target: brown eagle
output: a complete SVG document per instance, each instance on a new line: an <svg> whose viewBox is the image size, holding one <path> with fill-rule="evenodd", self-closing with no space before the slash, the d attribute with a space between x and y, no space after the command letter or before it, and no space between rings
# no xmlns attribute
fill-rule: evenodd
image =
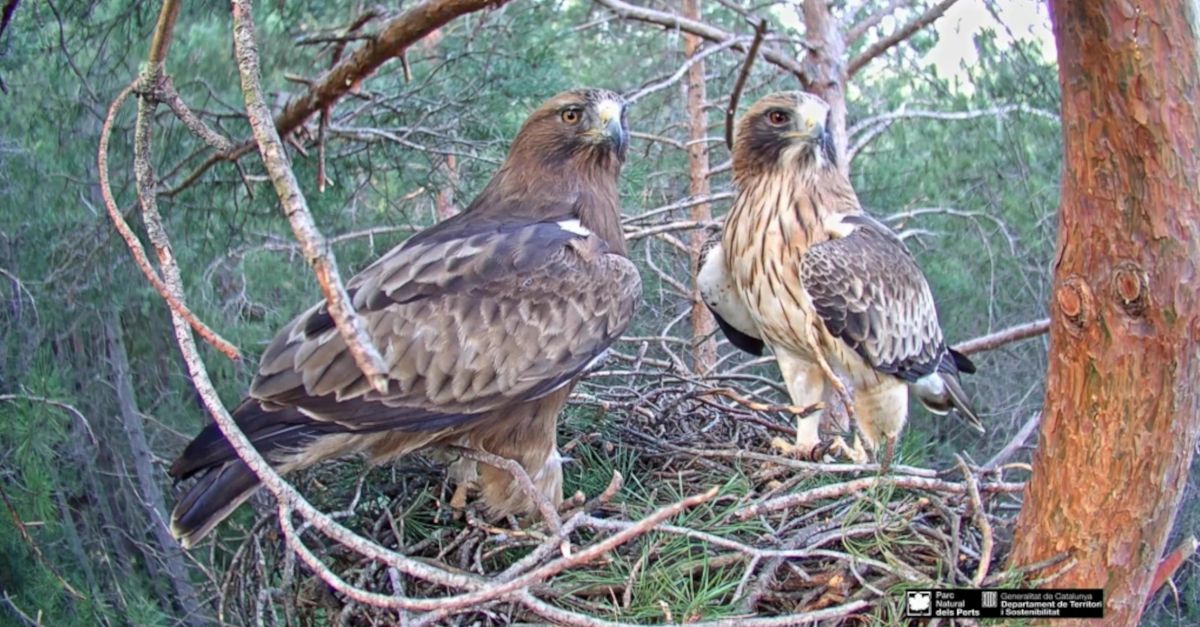
<svg viewBox="0 0 1200 627"><path fill-rule="evenodd" d="M460 445L519 461L539 489L556 503L561 502L561 460L556 447L556 419L575 383L628 327L641 293L640 275L627 255L621 227L617 184L628 142L625 102L616 93L590 89L565 92L550 99L531 114L515 138L506 161L464 212L419 233L392 249L348 282L347 291L390 369L387 393L374 392L357 367L324 304L316 304L281 329L264 354L248 395L232 414L242 430L279 472L288 472L326 459L361 453L381 462L430 445ZM191 547L260 486L255 476L236 455L215 425L210 424L191 442L169 470L178 481L199 475L172 512L172 531L185 547ZM524 513L534 506L505 470L479 465L478 487L485 505L495 514Z"/></svg>
<svg viewBox="0 0 1200 627"><path fill-rule="evenodd" d="M956 408L975 428L983 429L958 381L959 372L975 372L971 362L945 344L928 282L903 242L887 227L864 212L848 179L839 171L828 125L829 107L820 99L804 92L782 92L763 97L738 121L733 164L737 193L720 240L705 257L699 277L701 294L733 345L760 356L765 345L772 347L794 406L836 401L855 418L864 443L872 450L886 442L885 462L890 461L895 441L907 418L910 389L927 408L942 415ZM816 457L824 453L818 431L819 414L799 422L796 447L801 455ZM865 456L860 446L852 457Z"/></svg>

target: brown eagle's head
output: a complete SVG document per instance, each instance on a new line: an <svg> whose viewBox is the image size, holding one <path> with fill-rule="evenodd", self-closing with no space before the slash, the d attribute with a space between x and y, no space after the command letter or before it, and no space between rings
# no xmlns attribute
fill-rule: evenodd
<svg viewBox="0 0 1200 627"><path fill-rule="evenodd" d="M629 141L626 104L623 98L614 92L598 89L579 89L561 93L549 99L529 116L514 141L510 151L510 160L534 160L546 166L560 165L569 162L586 162L618 168L624 160Z"/></svg>
<svg viewBox="0 0 1200 627"><path fill-rule="evenodd" d="M734 148L734 172L739 178L769 170L777 166L792 167L819 167L836 164L836 151L829 126L829 106L819 97L800 91L772 93L756 102L739 121Z"/></svg>

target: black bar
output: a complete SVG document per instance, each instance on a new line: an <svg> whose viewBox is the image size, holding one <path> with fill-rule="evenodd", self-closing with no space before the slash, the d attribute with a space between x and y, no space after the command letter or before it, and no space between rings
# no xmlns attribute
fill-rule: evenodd
<svg viewBox="0 0 1200 627"><path fill-rule="evenodd" d="M1091 618L1104 618L1104 594L1102 589L989 589L910 589L905 592L905 617L910 618L1007 618L1016 619Z"/></svg>

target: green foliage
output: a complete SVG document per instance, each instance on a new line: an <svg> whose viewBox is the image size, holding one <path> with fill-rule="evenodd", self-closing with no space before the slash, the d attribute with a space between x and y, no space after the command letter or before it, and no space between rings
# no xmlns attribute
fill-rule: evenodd
<svg viewBox="0 0 1200 627"><path fill-rule="evenodd" d="M23 3L0 41L0 75L10 92L0 96L0 269L5 301L0 309L0 393L44 397L73 404L87 417L95 439L78 419L41 402L0 402L0 481L47 562L39 561L6 514L0 524L0 586L22 610L54 624L171 624L182 613L154 553L147 519L127 463L129 445L118 416L101 321L110 314L120 321L133 370L132 381L168 503L173 499L163 468L206 420L180 362L165 307L137 270L103 214L94 155L106 107L143 63L159 3L108 0L96 3ZM328 237L390 229L341 241L334 246L345 277L436 218L434 195L450 188L460 209L481 189L529 110L559 89L594 85L628 93L672 76L684 61L680 34L605 17L590 1L523 3L462 18L406 52L411 81L397 61L389 63L334 108L326 149L327 190L317 192L316 120L300 135L308 154L289 153L315 219ZM943 77L914 61L937 41L927 30L879 60L849 89L850 125L900 110L956 112L1022 105L1024 110L953 121L923 117L900 118L864 147L853 163L854 182L865 205L881 217L913 213L893 226L916 233L907 241L931 280L948 337L955 341L1043 316L1055 235L1061 133L1056 120L1027 111L1056 112L1058 97L1055 69L1031 43L1004 43L988 33L978 39L979 62L960 77ZM205 348L208 369L226 402L236 403L272 333L316 300L318 291L256 158L216 165L186 188L171 194L210 153L161 107L155 128L155 165L164 190L159 200L194 312L246 352L246 364L235 364ZM652 533L605 568L565 573L572 587L633 587L627 609L619 593L597 597L612 619L663 621L665 607L676 620L733 616L741 569L713 566L696 540ZM951 453L966 448L986 459L1040 403L1044 344L1032 342L979 357L982 376L965 381L994 431L981 441L951 422L916 416L898 448L897 463L946 465ZM222 134L237 141L249 136L232 51L229 17L222 3L185 3L166 66L185 101ZM265 91L274 108L306 89L288 76L314 77L334 62L330 44L307 45L303 39L333 33L356 16L344 2L255 2ZM571 407L563 432L581 436L565 469L566 493L600 494L617 470L626 480L617 503L632 515L644 514L698 488L652 475L653 461L628 444L605 447L583 436L598 430L622 441L590 407ZM687 197L687 155L670 142L636 138L622 175L622 200L631 216ZM406 468L369 469L350 463L305 475L332 510L347 507L361 486L360 502L345 524L366 523L394 504L388 492ZM742 63L740 54L717 53L707 60L709 159L715 167L729 158L723 144L723 105ZM657 335L669 319L681 318L672 332L687 338L686 297L646 268L644 307L630 334ZM687 135L680 88L675 84L644 97L631 112L634 129L680 142ZM108 160L113 189L134 230L145 240L132 192L132 100L117 117ZM188 576L208 593L232 562L237 541L254 525L254 512L244 507L220 531L214 550L197 552ZM728 499L690 511L673 521L709 533L754 536L758 522L730 522ZM443 526L464 525L435 515L444 496L430 490L403 512L403 540L418 541ZM670 244L645 238L631 252L686 282L690 261ZM797 84L760 60L742 102ZM705 19L729 31L748 32L744 19L723 3L706 3ZM746 495L751 481L742 475L706 478L728 495ZM860 548L871 553L908 540L902 533L868 537ZM1161 602L1162 616L1194 616L1196 604L1172 611ZM86 596L71 598L46 563ZM781 38L802 36L780 19L772 31ZM730 190L728 173L712 177L714 193ZM1188 600L1200 597L1194 575L1180 590ZM457 184L446 172L447 155L457 157ZM746 371L777 380L773 364ZM647 356L661 361L672 357L655 345ZM800 483L799 489L834 480L827 477ZM684 220L686 209L661 216Z"/></svg>

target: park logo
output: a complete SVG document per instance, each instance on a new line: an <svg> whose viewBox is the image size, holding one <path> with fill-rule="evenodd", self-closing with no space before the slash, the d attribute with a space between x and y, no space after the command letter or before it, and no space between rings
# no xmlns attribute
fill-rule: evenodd
<svg viewBox="0 0 1200 627"><path fill-rule="evenodd" d="M931 591L925 590L911 590L906 592L906 617L932 617L932 595Z"/></svg>

